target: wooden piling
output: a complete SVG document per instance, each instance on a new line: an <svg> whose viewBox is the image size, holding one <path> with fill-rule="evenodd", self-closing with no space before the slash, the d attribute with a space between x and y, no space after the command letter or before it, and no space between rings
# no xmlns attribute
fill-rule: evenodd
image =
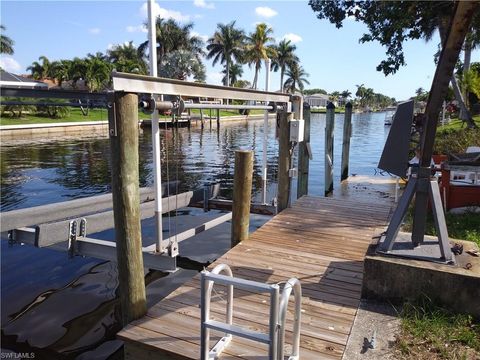
<svg viewBox="0 0 480 360"><path fill-rule="evenodd" d="M289 172L291 162L290 139L290 126L289 122L293 119L293 113L288 113L282 110L279 114L280 117L279 122L278 136L279 146L278 173L278 184L277 207L278 213L289 206L290 192L291 186Z"/></svg>
<svg viewBox="0 0 480 360"><path fill-rule="evenodd" d="M329 102L327 106L326 116L325 135L325 196L330 195L333 191L333 164L334 142L334 127L335 107L333 103Z"/></svg>
<svg viewBox="0 0 480 360"><path fill-rule="evenodd" d="M112 167L112 190L119 285L122 316L122 322L125 326L132 321L145 315L147 311L142 250L140 215L139 186L138 122L138 95L129 93L114 93L113 105L109 110L109 115L111 127L110 136Z"/></svg>
<svg viewBox="0 0 480 360"><path fill-rule="evenodd" d="M350 142L352 131L352 126L351 122L352 116L352 105L349 101L345 107L344 123L343 130L342 156L341 169L341 181L342 181L348 178L349 164L349 158Z"/></svg>
<svg viewBox="0 0 480 360"><path fill-rule="evenodd" d="M308 194L309 161L311 156L310 139L310 105L307 103L303 103L303 118L305 123L304 126L304 142L299 143L298 156L298 169L297 192L297 198Z"/></svg>
<svg viewBox="0 0 480 360"><path fill-rule="evenodd" d="M235 154L234 183L233 190L232 219L231 244L232 248L239 243L248 239L249 231L250 210L252 186L253 164L253 151L247 150L237 150Z"/></svg>
<svg viewBox="0 0 480 360"><path fill-rule="evenodd" d="M216 112L216 118L217 124L217 128L220 128L220 109L217 109Z"/></svg>

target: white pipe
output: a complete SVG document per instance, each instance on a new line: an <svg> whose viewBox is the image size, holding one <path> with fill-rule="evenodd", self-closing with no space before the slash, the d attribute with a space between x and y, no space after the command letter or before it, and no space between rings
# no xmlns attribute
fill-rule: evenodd
<svg viewBox="0 0 480 360"><path fill-rule="evenodd" d="M160 148L159 113L155 110L152 114L152 151L153 157L154 177L155 199L155 212L156 234L156 252L163 252L162 241L163 230L162 217L162 206L161 171ZM156 0L148 0L148 29L149 51L150 75L156 77L157 77L156 29L156 19L153 13L154 1Z"/></svg>
<svg viewBox="0 0 480 360"><path fill-rule="evenodd" d="M266 109L264 112L264 129L263 148L262 171L262 181L263 193L262 200L263 204L267 204L267 156L268 134L268 112ZM270 71L271 61L268 57L265 61L266 72L266 76L265 91L269 91L270 81Z"/></svg>

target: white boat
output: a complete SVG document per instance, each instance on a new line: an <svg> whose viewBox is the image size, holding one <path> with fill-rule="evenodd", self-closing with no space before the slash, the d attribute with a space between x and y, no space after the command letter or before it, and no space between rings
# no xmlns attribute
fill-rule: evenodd
<svg viewBox="0 0 480 360"><path fill-rule="evenodd" d="M396 107L389 107L385 109L385 114L384 125L388 126L393 124L395 114L396 110Z"/></svg>

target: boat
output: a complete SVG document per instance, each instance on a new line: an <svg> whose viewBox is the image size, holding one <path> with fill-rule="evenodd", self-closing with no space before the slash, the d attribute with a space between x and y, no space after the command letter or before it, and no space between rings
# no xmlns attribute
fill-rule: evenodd
<svg viewBox="0 0 480 360"><path fill-rule="evenodd" d="M384 110L385 112L385 114L384 125L389 126L393 124L395 114L396 110L396 107L388 107Z"/></svg>

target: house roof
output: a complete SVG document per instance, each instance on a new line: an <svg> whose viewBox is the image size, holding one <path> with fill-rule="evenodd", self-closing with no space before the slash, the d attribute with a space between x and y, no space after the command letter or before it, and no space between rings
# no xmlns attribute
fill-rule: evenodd
<svg viewBox="0 0 480 360"><path fill-rule="evenodd" d="M319 93L315 93L317 94L307 95L306 94L305 98L318 98L326 100L329 100L329 95Z"/></svg>
<svg viewBox="0 0 480 360"><path fill-rule="evenodd" d="M41 81L37 81L24 76L18 75L2 70L0 72L0 85L5 86L11 87L34 88L45 88L49 86Z"/></svg>

